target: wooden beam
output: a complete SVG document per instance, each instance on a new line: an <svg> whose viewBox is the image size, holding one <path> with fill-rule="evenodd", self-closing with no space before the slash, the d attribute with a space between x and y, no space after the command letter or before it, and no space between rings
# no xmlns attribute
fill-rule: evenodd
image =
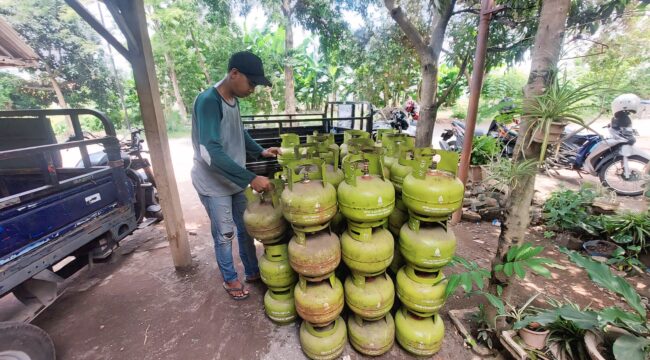
<svg viewBox="0 0 650 360"><path fill-rule="evenodd" d="M96 31L112 46L126 59L129 59L129 50L121 43L77 0L65 0L68 5L75 10L79 16L83 19Z"/></svg>
<svg viewBox="0 0 650 360"><path fill-rule="evenodd" d="M120 10L113 1L104 1L104 3L114 19L119 28L127 40L127 44L130 52L135 53L139 52L140 47L133 34L130 28L127 24L122 12Z"/></svg>
<svg viewBox="0 0 650 360"><path fill-rule="evenodd" d="M13 67L35 67L37 63L37 62L33 60L29 60L15 59L10 57L4 56L0 56L0 67L10 66Z"/></svg>
<svg viewBox="0 0 650 360"><path fill-rule="evenodd" d="M166 229L174 264L177 269L186 268L190 266L192 262L187 234L176 180L173 169L165 122L160 97L159 87L156 75L152 50L148 32L143 0L106 0L107 3L112 2L121 13L131 33L139 51L135 51L131 48L132 52L128 58L132 65L146 137L155 174L158 193L165 218L164 222Z"/></svg>

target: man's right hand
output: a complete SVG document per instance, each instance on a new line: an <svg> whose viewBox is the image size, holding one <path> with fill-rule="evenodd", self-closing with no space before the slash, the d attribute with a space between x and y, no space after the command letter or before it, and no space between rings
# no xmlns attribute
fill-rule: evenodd
<svg viewBox="0 0 650 360"><path fill-rule="evenodd" d="M251 182L250 184L253 189L257 192L262 192L271 189L272 185L270 181L267 177L263 176L256 176Z"/></svg>

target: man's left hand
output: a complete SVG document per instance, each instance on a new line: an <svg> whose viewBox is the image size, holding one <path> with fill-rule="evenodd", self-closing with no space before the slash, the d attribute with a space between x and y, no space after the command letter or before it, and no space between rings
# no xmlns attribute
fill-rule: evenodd
<svg viewBox="0 0 650 360"><path fill-rule="evenodd" d="M282 153L280 148L276 147L272 147L265 149L261 154L264 158L276 157Z"/></svg>

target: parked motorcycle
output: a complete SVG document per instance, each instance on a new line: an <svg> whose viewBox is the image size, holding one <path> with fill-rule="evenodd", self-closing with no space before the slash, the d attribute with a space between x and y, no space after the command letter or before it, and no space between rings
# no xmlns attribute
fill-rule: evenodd
<svg viewBox="0 0 650 360"><path fill-rule="evenodd" d="M614 116L610 124L605 127L609 129L610 137L606 138L598 134L576 135L569 137L564 137L559 145L548 149L552 152L546 156L545 164L546 170L559 169L571 169L588 173L598 177L603 185L612 189L619 195L630 196L641 195L644 191L647 180L644 170L650 160L650 155L633 146L636 141L635 136L639 134L631 127L632 123L629 115L636 112L639 106L639 98L632 94L625 94L616 98L612 105Z"/></svg>
<svg viewBox="0 0 650 360"><path fill-rule="evenodd" d="M120 141L122 158L128 179L131 181L136 201L134 205L137 221L140 222L145 218L155 221L163 219L162 209L159 203L154 175L149 160L141 155L146 152L143 147L145 141L141 136L143 129L137 128L130 130L130 139L124 141ZM105 151L100 151L89 154L91 166L104 166L108 165L108 159ZM75 167L84 167L83 162L80 160ZM84 133L84 137L96 137L90 133Z"/></svg>

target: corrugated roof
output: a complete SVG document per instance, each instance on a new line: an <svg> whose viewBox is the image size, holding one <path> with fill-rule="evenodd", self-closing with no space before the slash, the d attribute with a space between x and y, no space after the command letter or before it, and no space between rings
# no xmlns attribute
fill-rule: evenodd
<svg viewBox="0 0 650 360"><path fill-rule="evenodd" d="M0 67L33 67L37 65L38 56L30 46L25 43L17 32L0 16Z"/></svg>

